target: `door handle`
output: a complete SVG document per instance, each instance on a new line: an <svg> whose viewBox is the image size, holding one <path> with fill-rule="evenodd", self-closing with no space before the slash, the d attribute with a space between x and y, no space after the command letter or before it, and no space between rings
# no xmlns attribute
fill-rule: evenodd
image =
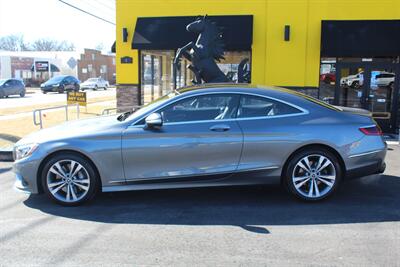
<svg viewBox="0 0 400 267"><path fill-rule="evenodd" d="M230 130L230 126L223 124L217 124L219 125L215 125L211 127L210 128L211 131L222 132L224 132Z"/></svg>

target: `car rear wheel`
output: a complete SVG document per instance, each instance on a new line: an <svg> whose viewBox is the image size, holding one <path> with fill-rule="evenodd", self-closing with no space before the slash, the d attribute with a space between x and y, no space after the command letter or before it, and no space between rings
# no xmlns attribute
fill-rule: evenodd
<svg viewBox="0 0 400 267"><path fill-rule="evenodd" d="M96 84L93 89L93 90L97 90L98 88L98 86Z"/></svg>
<svg viewBox="0 0 400 267"><path fill-rule="evenodd" d="M298 153L291 158L287 166L286 172L284 175L284 181L290 193L301 200L310 201L316 201L325 199L335 192L342 178L342 171L339 161L336 156L326 149L320 148L304 150Z"/></svg>
<svg viewBox="0 0 400 267"><path fill-rule="evenodd" d="M65 90L64 86L60 86L58 90L58 93L61 93L59 94L64 93Z"/></svg>
<svg viewBox="0 0 400 267"><path fill-rule="evenodd" d="M59 204L66 206L78 206L88 201L93 198L98 190L98 177L91 163L83 157L73 153L65 153L54 156L46 163L41 174L43 188L47 196L52 200Z"/></svg>
<svg viewBox="0 0 400 267"><path fill-rule="evenodd" d="M1 90L0 92L0 98L4 98L5 96L3 92Z"/></svg>
<svg viewBox="0 0 400 267"><path fill-rule="evenodd" d="M25 95L25 91L23 91L20 93L20 97L24 97Z"/></svg>

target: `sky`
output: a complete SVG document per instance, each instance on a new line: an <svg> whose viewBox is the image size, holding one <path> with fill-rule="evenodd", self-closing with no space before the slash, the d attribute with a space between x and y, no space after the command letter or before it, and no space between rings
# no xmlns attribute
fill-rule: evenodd
<svg viewBox="0 0 400 267"><path fill-rule="evenodd" d="M105 46L105 50L109 51L115 39L115 26L74 9L64 4L57 0L0 0L0 37L12 34L23 34L25 41L29 42L41 38L55 39L60 41L65 40L74 43L78 51L84 48L94 48L101 43ZM105 19L115 23L115 0L64 0L64 1Z"/></svg>

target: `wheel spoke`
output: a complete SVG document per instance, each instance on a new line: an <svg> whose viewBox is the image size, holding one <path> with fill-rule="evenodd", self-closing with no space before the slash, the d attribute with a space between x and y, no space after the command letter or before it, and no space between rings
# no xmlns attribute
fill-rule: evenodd
<svg viewBox="0 0 400 267"><path fill-rule="evenodd" d="M75 182L74 180L73 183L73 184L77 186L86 191L88 191L89 187L87 186L85 186Z"/></svg>
<svg viewBox="0 0 400 267"><path fill-rule="evenodd" d="M299 161L297 165L301 168L307 172L310 172L310 168L309 170L302 162L301 160L300 163Z"/></svg>
<svg viewBox="0 0 400 267"><path fill-rule="evenodd" d="M316 170L320 170L319 169L322 165L322 164L326 158L324 156L320 156L319 159L318 163L316 167Z"/></svg>
<svg viewBox="0 0 400 267"><path fill-rule="evenodd" d="M316 170L319 172L320 172L324 169L330 165L331 165L331 162L328 160L326 160L324 164L318 169Z"/></svg>
<svg viewBox="0 0 400 267"><path fill-rule="evenodd" d="M74 168L76 164L76 162L75 161L71 161L69 173L70 177L73 177L73 174L72 176Z"/></svg>
<svg viewBox="0 0 400 267"><path fill-rule="evenodd" d="M78 164L78 165L75 170L71 175L70 177L74 177L82 168L82 165Z"/></svg>
<svg viewBox="0 0 400 267"><path fill-rule="evenodd" d="M334 183L330 181L326 181L326 180L321 178L320 176L318 179L317 177L318 180L326 184L327 186L331 187L335 184Z"/></svg>
<svg viewBox="0 0 400 267"><path fill-rule="evenodd" d="M56 182L48 184L49 189L50 188L54 188L53 187L66 183L63 181L59 181L61 182Z"/></svg>
<svg viewBox="0 0 400 267"><path fill-rule="evenodd" d="M298 189L302 186L311 179L309 178L306 179L301 182L297 184L295 184L295 187Z"/></svg>
<svg viewBox="0 0 400 267"><path fill-rule="evenodd" d="M57 169L59 173L61 173L65 178L67 176L59 162L58 162L55 164L54 165Z"/></svg>
<svg viewBox="0 0 400 267"><path fill-rule="evenodd" d="M317 182L316 180L313 180L315 192L316 197L319 197L320 195L320 194Z"/></svg>
<svg viewBox="0 0 400 267"><path fill-rule="evenodd" d="M77 197L76 195L74 186L71 184L70 185L71 189L69 190L71 190L71 194L74 201L78 198Z"/></svg>
<svg viewBox="0 0 400 267"><path fill-rule="evenodd" d="M62 188L67 184L65 183L64 183L59 186L52 190L51 191L52 194L54 195L55 194Z"/></svg>
<svg viewBox="0 0 400 267"><path fill-rule="evenodd" d="M298 182L300 182L310 177L308 176L302 176L300 177L294 177L293 180L295 183Z"/></svg>
<svg viewBox="0 0 400 267"><path fill-rule="evenodd" d="M320 178L331 180L335 180L336 178L336 176L334 175L319 175L319 179Z"/></svg>
<svg viewBox="0 0 400 267"><path fill-rule="evenodd" d="M73 182L83 184L89 184L90 182L90 180L88 179L74 179Z"/></svg>
<svg viewBox="0 0 400 267"><path fill-rule="evenodd" d="M311 165L309 161L308 157L306 157L303 159L306 164L306 165L309 171L310 169L311 171Z"/></svg>
<svg viewBox="0 0 400 267"><path fill-rule="evenodd" d="M49 171L55 174L60 177L65 178L66 178L66 176L58 171L59 170L56 170L54 166L52 166Z"/></svg>
<svg viewBox="0 0 400 267"><path fill-rule="evenodd" d="M67 190L66 199L68 201L70 201L70 191L71 187L69 183L67 186Z"/></svg>
<svg viewBox="0 0 400 267"><path fill-rule="evenodd" d="M310 182L310 188L308 194L309 197L312 197L313 196L313 192L314 184L312 179Z"/></svg>

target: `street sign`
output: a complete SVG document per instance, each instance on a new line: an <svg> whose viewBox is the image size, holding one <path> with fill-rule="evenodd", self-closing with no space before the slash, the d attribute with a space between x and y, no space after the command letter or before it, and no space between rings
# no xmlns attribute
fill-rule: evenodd
<svg viewBox="0 0 400 267"><path fill-rule="evenodd" d="M49 70L49 62L47 61L35 61L35 71L38 72L48 72Z"/></svg>
<svg viewBox="0 0 400 267"><path fill-rule="evenodd" d="M81 106L87 106L87 99L86 92L78 92L70 91L68 92L67 93L67 104L78 104Z"/></svg>

